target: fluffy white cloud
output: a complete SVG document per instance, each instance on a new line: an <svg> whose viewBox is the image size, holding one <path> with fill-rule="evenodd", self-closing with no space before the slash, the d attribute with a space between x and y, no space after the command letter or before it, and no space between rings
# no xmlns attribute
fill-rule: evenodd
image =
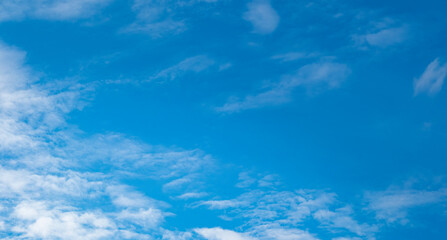
<svg viewBox="0 0 447 240"><path fill-rule="evenodd" d="M273 32L277 28L280 19L277 13L272 7L268 0L255 0L247 5L248 11L244 13L244 19L250 22L253 26L253 32L261 34L268 34Z"/></svg>
<svg viewBox="0 0 447 240"><path fill-rule="evenodd" d="M62 195L69 196L73 198L77 197L86 198L95 196L102 193L103 183L85 175L86 174L68 171L63 172L60 176L52 174L45 174L41 175L25 170L9 170L4 168L0 168L0 197L37 198L52 198L56 199Z"/></svg>
<svg viewBox="0 0 447 240"><path fill-rule="evenodd" d="M434 95L438 93L442 88L445 78L447 74L447 63L441 64L438 58L434 59L426 68L422 75L414 80L414 95L418 95L422 93L425 93L429 95Z"/></svg>
<svg viewBox="0 0 447 240"><path fill-rule="evenodd" d="M268 229L264 231L265 236L267 239L286 240L318 240L314 236L307 232L302 230L296 229L279 229L271 228L273 229Z"/></svg>
<svg viewBox="0 0 447 240"><path fill-rule="evenodd" d="M14 207L11 217L16 221L16 225L12 229L13 232L22 233L24 238L43 239L86 239L88 240L109 238L113 237L116 231L116 227L112 221L98 213L82 211L70 210L70 206L65 206L49 207L49 203L40 201L23 201Z"/></svg>
<svg viewBox="0 0 447 240"><path fill-rule="evenodd" d="M227 230L218 227L214 228L197 228L193 230L200 235L208 240L254 240L254 238L252 238L241 233L235 232L236 231Z"/></svg>

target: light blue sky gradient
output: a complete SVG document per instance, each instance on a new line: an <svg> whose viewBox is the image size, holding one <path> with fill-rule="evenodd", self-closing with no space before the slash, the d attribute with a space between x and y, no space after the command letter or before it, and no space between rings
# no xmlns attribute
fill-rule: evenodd
<svg viewBox="0 0 447 240"><path fill-rule="evenodd" d="M447 239L447 147L447 95L444 83L447 73L447 3L439 0L415 1L360 1L340 0L298 1L258 0L246 1L224 0L2 0L0 8L0 239L117 239L300 240Z"/></svg>

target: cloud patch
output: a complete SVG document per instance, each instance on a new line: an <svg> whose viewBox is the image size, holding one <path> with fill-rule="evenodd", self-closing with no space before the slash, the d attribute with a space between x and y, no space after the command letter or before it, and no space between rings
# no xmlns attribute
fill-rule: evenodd
<svg viewBox="0 0 447 240"><path fill-rule="evenodd" d="M215 64L214 60L205 55L198 55L196 56L190 57L183 60L175 65L165 69L150 77L148 81L152 81L156 80L160 82L171 81L179 77L180 77L189 72L196 73L202 72Z"/></svg>
<svg viewBox="0 0 447 240"><path fill-rule="evenodd" d="M394 223L407 224L409 221L408 214L409 210L420 207L447 202L447 188L441 188L436 190L414 189L406 189L392 188L384 191L374 192L369 192L366 194L366 198L369 203L368 209L375 211L377 219L385 220L388 223Z"/></svg>
<svg viewBox="0 0 447 240"><path fill-rule="evenodd" d="M234 97L230 98L227 103L215 109L219 112L225 112L229 113L242 111L243 110L259 108L266 106L279 105L291 101L292 91L296 88L301 86L310 89L317 87L328 89L336 88L345 80L350 73L350 69L344 64L328 62L324 63L315 63L306 65L302 67L293 74L282 76L280 81L272 86L267 90L255 95L249 95L241 99Z"/></svg>
<svg viewBox="0 0 447 240"><path fill-rule="evenodd" d="M3 21L19 20L27 18L49 20L74 20L82 18L90 17L100 9L108 5L113 0L38 0L4 0L0 2L0 22Z"/></svg>
<svg viewBox="0 0 447 240"><path fill-rule="evenodd" d="M414 95L419 95L424 93L431 96L435 95L441 91L445 78L447 74L447 63L441 63L438 57L427 66L425 70L420 77L414 80Z"/></svg>
<svg viewBox="0 0 447 240"><path fill-rule="evenodd" d="M275 31L279 23L280 19L279 15L271 5L269 0L256 0L251 2L247 6L248 10L244 13L243 18L252 24L254 33L263 34L269 34Z"/></svg>

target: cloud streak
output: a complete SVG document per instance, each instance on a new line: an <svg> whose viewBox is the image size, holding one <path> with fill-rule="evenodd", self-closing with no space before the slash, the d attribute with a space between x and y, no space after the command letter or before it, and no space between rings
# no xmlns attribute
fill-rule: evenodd
<svg viewBox="0 0 447 240"><path fill-rule="evenodd" d="M211 59L205 55L199 55L190 57L183 60L175 65L165 69L150 77L148 81L154 81L154 80L163 82L167 81L171 81L177 78L182 76L188 72L197 73L201 72L209 68L215 64L215 61Z"/></svg>
<svg viewBox="0 0 447 240"><path fill-rule="evenodd" d="M328 89L336 88L346 79L350 72L350 69L345 64L326 62L328 63L316 63L303 66L294 74L282 76L280 81L272 86L267 90L255 95L249 95L241 99L233 97L225 104L222 106L215 109L219 112L225 112L229 113L242 111L243 110L259 108L266 106L279 105L291 101L292 96L292 91L299 86L309 89L317 87L322 87Z"/></svg>
<svg viewBox="0 0 447 240"><path fill-rule="evenodd" d="M442 88L445 78L447 74L447 63L441 64L439 58L435 58L427 67L420 77L414 80L414 95L419 95L423 93L433 96L440 92Z"/></svg>
<svg viewBox="0 0 447 240"><path fill-rule="evenodd" d="M365 195L369 203L369 209L375 212L378 219L384 220L388 223L396 223L405 224L409 222L408 214L409 210L416 208L434 204L445 203L447 200L447 188L442 188L430 191L422 189L394 189L392 188L385 191L373 192L369 192Z"/></svg>
<svg viewBox="0 0 447 240"><path fill-rule="evenodd" d="M208 4L217 2L217 0L199 0L179 1L167 0L163 1L151 0L136 0L133 2L132 9L136 15L135 21L131 24L123 29L122 32L135 33L144 33L149 35L153 38L159 38L168 35L173 35L181 33L188 29L187 20L181 15L185 11L190 11L195 8L198 4Z"/></svg>
<svg viewBox="0 0 447 240"><path fill-rule="evenodd" d="M46 0L43 1L39 0L5 0L0 2L0 22L3 21L19 20L27 18L50 20L74 20L82 18L90 17L100 9L108 5L112 0Z"/></svg>

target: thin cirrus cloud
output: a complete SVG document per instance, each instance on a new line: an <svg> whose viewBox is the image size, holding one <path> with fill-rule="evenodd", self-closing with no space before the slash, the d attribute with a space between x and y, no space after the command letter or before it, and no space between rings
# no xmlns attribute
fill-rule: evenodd
<svg viewBox="0 0 447 240"><path fill-rule="evenodd" d="M438 57L427 66L425 70L420 77L414 80L414 95L418 95L424 93L428 95L435 95L441 91L445 78L447 74L447 63L441 64L441 63Z"/></svg>
<svg viewBox="0 0 447 240"><path fill-rule="evenodd" d="M144 0L134 0L132 7L132 10L136 13L135 21L128 26L122 29L122 32L133 33L144 33L149 35L153 38L159 38L171 34L178 34L187 30L188 28L186 20L181 16L184 11L191 11L198 4L208 4L217 2L217 0L202 0L180 1L166 0L168 1Z"/></svg>
<svg viewBox="0 0 447 240"><path fill-rule="evenodd" d="M163 1L141 0L135 0L132 6L132 10L136 13L136 20L130 25L122 30L124 32L136 33L139 32L146 33L150 35L155 38L157 38L169 33L172 34L183 32L187 29L183 20L173 20L174 14L168 10L173 7L171 1Z"/></svg>
<svg viewBox="0 0 447 240"><path fill-rule="evenodd" d="M171 81L189 72L196 73L202 72L215 64L214 60L205 55L199 55L187 58L176 64L172 66L160 71L154 75L149 78L148 81L153 81L155 80L160 82Z"/></svg>
<svg viewBox="0 0 447 240"><path fill-rule="evenodd" d="M102 8L108 5L113 0L64 0L60 1L56 0L4 0L0 2L0 22L3 21L20 20L25 18L29 18L51 20L71 20L88 17L92 15Z"/></svg>
<svg viewBox="0 0 447 240"><path fill-rule="evenodd" d="M240 219L245 223L242 227L251 237L255 237L261 239L290 239L288 238L279 238L279 236L300 236L304 239L318 239L311 234L296 227L308 221L316 221L320 223L320 226L334 232L342 232L355 235L359 237L370 238L379 230L377 226L366 223L359 223L355 218L355 213L349 206L341 204L337 199L336 194L328 192L312 190L282 191L271 190L269 187L260 187L254 190L247 187L247 191L234 199L214 200L208 200L200 202L196 207L205 207L215 211L221 211L222 217L226 219Z"/></svg>
<svg viewBox="0 0 447 240"><path fill-rule="evenodd" d="M288 62L303 59L312 58L318 56L318 54L314 53L295 52L287 52L289 53L280 54L272 56L271 59L278 60L282 62Z"/></svg>
<svg viewBox="0 0 447 240"><path fill-rule="evenodd" d="M216 111L229 113L242 111L243 110L259 108L266 106L277 105L291 101L292 90L300 86L309 88L321 86L325 88L330 89L338 87L343 80L349 75L350 69L344 64L327 62L325 63L315 63L306 65L302 67L294 74L282 76L281 80L267 90L256 95L250 95L245 97L241 100L237 98L233 97L225 104L223 106L216 108Z"/></svg>
<svg viewBox="0 0 447 240"><path fill-rule="evenodd" d="M254 33L263 34L269 34L273 32L277 27L279 23L280 19L279 15L273 8L268 0L255 0L247 4L248 10L244 13L243 18L248 21L252 24Z"/></svg>
<svg viewBox="0 0 447 240"><path fill-rule="evenodd" d="M447 188L442 188L430 190L409 188L395 188L395 187L384 191L372 192L366 192L366 198L369 203L368 209L374 211L377 219L385 220L388 223L394 223L407 224L410 220L408 211L430 205L435 205L447 202Z"/></svg>

